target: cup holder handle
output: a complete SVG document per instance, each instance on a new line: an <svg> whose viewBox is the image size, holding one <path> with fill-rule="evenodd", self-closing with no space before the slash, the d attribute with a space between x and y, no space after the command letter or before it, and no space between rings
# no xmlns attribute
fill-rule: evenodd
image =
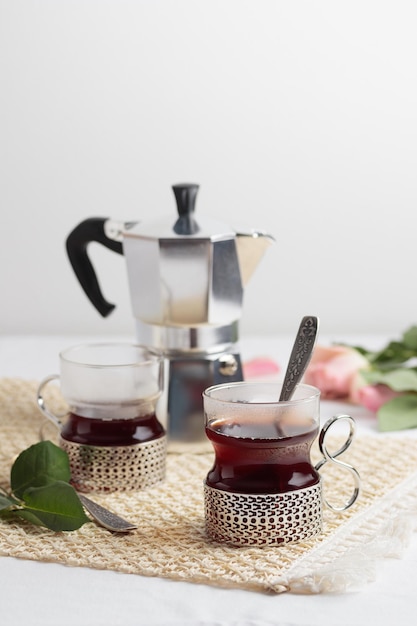
<svg viewBox="0 0 417 626"><path fill-rule="evenodd" d="M350 415L338 415L329 419L321 429L318 442L319 449L323 457L315 466L317 472L327 463L332 463L346 470L352 475L354 483L354 489L350 498L343 506L339 507L334 506L328 502L323 495L323 503L330 509L337 512L342 512L350 508L356 501L360 493L361 485L361 480L358 471L351 465L345 462L338 460L338 457L346 451L352 443L355 431L355 421ZM349 434L345 442L336 452L332 453L328 450L326 443L326 438L329 431L335 423L342 420L349 421Z"/></svg>

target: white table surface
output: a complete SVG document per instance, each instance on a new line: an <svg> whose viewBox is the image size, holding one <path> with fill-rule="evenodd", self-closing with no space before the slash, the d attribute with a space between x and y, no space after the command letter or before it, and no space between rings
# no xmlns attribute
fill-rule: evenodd
<svg viewBox="0 0 417 626"><path fill-rule="evenodd" d="M55 625L130 626L271 626L367 626L371 624L404 626L414 624L417 605L416 581L417 563L417 538L415 534L401 559L385 559L378 564L375 580L357 592L344 594L296 595L290 594L270 595L240 590L221 589L209 586L89 569L0 557L0 613L5 624ZM114 337L70 337L0 336L0 377L15 377L37 380L58 370L58 353L60 349L87 340L118 339ZM291 349L291 340L284 337L242 339L240 352L245 360L255 356L269 356L285 367ZM358 433L372 433L383 438L388 435L378 434L374 417L359 407L349 407L340 403L322 402L322 420L338 412L348 412L356 418ZM371 347L379 347L382 338L354 337L338 339L356 342ZM416 431L406 431L411 437L417 436Z"/></svg>

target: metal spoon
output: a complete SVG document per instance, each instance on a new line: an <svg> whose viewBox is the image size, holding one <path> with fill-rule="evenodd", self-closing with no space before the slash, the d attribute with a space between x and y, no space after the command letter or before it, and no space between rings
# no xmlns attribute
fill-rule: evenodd
<svg viewBox="0 0 417 626"><path fill-rule="evenodd" d="M280 396L279 401L289 401L294 391L304 374L312 355L319 329L319 319L314 316L305 316L302 320L296 336L285 375Z"/></svg>
<svg viewBox="0 0 417 626"><path fill-rule="evenodd" d="M121 533L128 532L137 528L136 526L93 501L88 498L83 494L77 492L78 496L84 507L98 524L111 531Z"/></svg>

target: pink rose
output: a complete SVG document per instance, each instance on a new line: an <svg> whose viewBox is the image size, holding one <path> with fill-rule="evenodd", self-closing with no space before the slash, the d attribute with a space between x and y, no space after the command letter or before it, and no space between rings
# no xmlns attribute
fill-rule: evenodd
<svg viewBox="0 0 417 626"><path fill-rule="evenodd" d="M356 398L357 402L369 410L375 413L379 410L380 407L392 399L403 394L400 393L393 390L389 387L383 384L376 384L374 385L365 385L357 390Z"/></svg>
<svg viewBox="0 0 417 626"><path fill-rule="evenodd" d="M243 368L244 376L245 380L260 378L266 378L272 376L274 376L280 372L280 368L278 364L270 358L266 357L259 357L248 361L243 364Z"/></svg>
<svg viewBox="0 0 417 626"><path fill-rule="evenodd" d="M354 391L357 393L359 371L369 367L368 362L358 351L350 347L340 346L325 347L317 346L314 351L309 365L305 374L304 381L320 389L323 398L328 399L344 398L350 400Z"/></svg>

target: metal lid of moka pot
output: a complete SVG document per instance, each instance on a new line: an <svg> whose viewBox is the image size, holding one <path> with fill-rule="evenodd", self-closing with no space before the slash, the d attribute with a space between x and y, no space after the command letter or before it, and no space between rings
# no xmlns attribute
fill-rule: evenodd
<svg viewBox="0 0 417 626"><path fill-rule="evenodd" d="M200 215L196 218L195 211L196 198L199 188L197 184L184 183L172 185L177 204L178 216L167 215L154 219L127 224L122 236L160 240L169 240L176 241L178 245L187 245L187 240L200 239L215 241L226 239L234 239L237 233L229 226L219 221Z"/></svg>

